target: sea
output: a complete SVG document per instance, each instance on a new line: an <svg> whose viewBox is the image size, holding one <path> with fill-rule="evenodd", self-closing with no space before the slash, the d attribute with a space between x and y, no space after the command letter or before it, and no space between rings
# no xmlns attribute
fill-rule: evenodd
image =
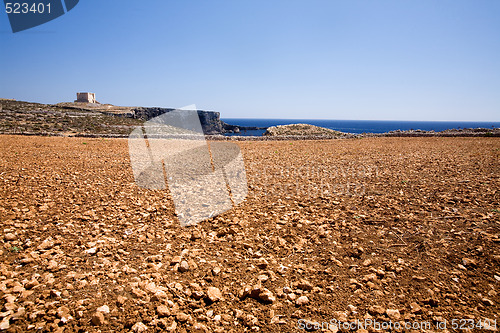
<svg viewBox="0 0 500 333"><path fill-rule="evenodd" d="M398 130L412 130L441 131L449 129L478 128L500 128L500 122L479 122L457 121L394 121L372 120L340 120L286 119L232 118L223 118L222 120L227 123L233 125L249 127L269 127L279 125L284 125L302 123L308 124L348 133L362 134L363 133L383 133ZM266 129L261 130L243 130L239 133L231 133L225 134L230 136L234 135L249 136L262 136Z"/></svg>

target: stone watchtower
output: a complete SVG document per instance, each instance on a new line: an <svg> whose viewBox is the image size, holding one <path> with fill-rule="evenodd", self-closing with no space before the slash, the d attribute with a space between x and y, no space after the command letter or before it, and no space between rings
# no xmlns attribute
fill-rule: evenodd
<svg viewBox="0 0 500 333"><path fill-rule="evenodd" d="M81 93L77 93L77 100L74 102L91 103L97 103L95 97L95 93L83 92Z"/></svg>

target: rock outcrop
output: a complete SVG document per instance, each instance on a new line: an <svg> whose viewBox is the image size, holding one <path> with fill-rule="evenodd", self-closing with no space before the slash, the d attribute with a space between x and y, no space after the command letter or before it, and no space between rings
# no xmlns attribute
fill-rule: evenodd
<svg viewBox="0 0 500 333"><path fill-rule="evenodd" d="M325 128L307 124L291 124L289 125L280 125L267 128L266 132L263 134L266 136L293 136L316 137L342 137L348 134L326 128Z"/></svg>
<svg viewBox="0 0 500 333"><path fill-rule="evenodd" d="M197 110L200 121L204 134L209 135L228 133L239 133L240 130L251 130L262 129L258 127L245 127L228 124L221 120L219 112L211 111ZM172 108L148 107L138 107L131 109L132 117L137 119L148 120L168 112L176 110Z"/></svg>

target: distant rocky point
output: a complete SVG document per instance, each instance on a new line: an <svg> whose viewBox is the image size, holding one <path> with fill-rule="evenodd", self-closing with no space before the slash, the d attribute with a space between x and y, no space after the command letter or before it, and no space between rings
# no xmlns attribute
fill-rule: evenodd
<svg viewBox="0 0 500 333"><path fill-rule="evenodd" d="M131 118L146 121L177 109L172 108L152 107L122 107L109 104L89 103L73 102L75 103L61 103L57 104L58 106L73 109L93 111L111 115ZM247 127L231 125L226 123L220 119L220 113L213 111L197 110L200 121L204 134L209 135L215 135L227 133L238 133L242 130L253 130L264 129L266 128L254 127Z"/></svg>
<svg viewBox="0 0 500 333"><path fill-rule="evenodd" d="M308 124L300 124L281 125L269 127L264 134L264 136L309 136L331 138L337 138L347 136L350 134L341 132L326 128L316 126Z"/></svg>

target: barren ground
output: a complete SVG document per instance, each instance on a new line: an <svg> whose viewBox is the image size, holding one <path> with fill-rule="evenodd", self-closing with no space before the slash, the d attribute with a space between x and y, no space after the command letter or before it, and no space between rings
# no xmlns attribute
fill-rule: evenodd
<svg viewBox="0 0 500 333"><path fill-rule="evenodd" d="M239 142L245 161L249 190L247 201L234 209L194 227L180 228L168 192L139 189L134 183L126 140L12 136L2 135L0 139L0 178L1 262L0 285L1 327L11 332L40 331L78 332L145 331L289 332L298 331L298 323L361 320L370 319L382 322L431 322L431 329L417 330L443 332L434 325L445 320L451 332L453 319L468 319L477 324L486 318L500 326L500 193L500 138L384 138L311 141Z"/></svg>

